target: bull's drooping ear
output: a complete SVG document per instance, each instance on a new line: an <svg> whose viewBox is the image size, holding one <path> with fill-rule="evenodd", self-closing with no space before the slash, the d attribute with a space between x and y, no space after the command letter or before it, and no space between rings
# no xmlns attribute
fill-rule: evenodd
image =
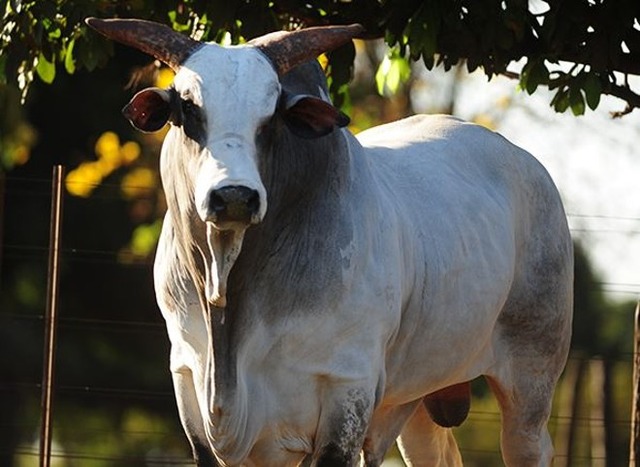
<svg viewBox="0 0 640 467"><path fill-rule="evenodd" d="M282 98L282 115L289 129L297 136L308 139L316 138L327 135L337 127L346 127L350 122L349 117L329 103L317 97L310 95L294 95L292 96L284 94Z"/></svg>
<svg viewBox="0 0 640 467"><path fill-rule="evenodd" d="M172 113L172 95L170 91L157 88L149 88L138 92L122 110L123 114L131 123L137 129L144 132L156 132L163 128L170 118Z"/></svg>

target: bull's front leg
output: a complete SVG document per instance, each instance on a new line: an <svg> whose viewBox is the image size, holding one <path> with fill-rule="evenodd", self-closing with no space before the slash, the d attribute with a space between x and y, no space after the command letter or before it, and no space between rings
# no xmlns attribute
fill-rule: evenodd
<svg viewBox="0 0 640 467"><path fill-rule="evenodd" d="M177 372L172 373L177 404L180 418L186 435L191 446L194 459L198 467L218 467L219 465L209 446L204 429L204 424L198 406L198 402L194 385L192 372L185 368Z"/></svg>
<svg viewBox="0 0 640 467"><path fill-rule="evenodd" d="M326 390L316 439L312 467L349 467L357 464L373 409L375 397L372 392L361 388L334 388L329 385Z"/></svg>

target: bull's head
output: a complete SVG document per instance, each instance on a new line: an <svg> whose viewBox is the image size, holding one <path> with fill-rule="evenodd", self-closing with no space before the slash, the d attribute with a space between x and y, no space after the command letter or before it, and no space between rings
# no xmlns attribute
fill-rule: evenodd
<svg viewBox="0 0 640 467"><path fill-rule="evenodd" d="M292 32L277 32L256 39L243 46L226 48L193 40L161 24L139 20L104 20L89 18L86 23L105 36L148 53L176 71L174 83L170 89L149 88L137 93L123 111L134 126L143 132L154 132L171 123L162 151L161 171L170 210L177 228L186 230L178 240L198 244L198 235L189 232L195 219L205 226L209 255L205 255L206 281L206 299L216 307L226 306L226 284L229 273L240 251L246 228L264 219L267 208L266 190L260 178L256 138L276 111L284 112L291 131L306 137L320 136L348 123L348 119L325 100L306 95L288 95L282 89L279 78L296 66L345 43L363 31L360 25L319 27Z"/></svg>

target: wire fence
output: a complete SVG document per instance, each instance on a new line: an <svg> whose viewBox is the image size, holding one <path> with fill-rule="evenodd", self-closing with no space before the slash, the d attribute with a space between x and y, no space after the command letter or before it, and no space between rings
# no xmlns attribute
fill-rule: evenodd
<svg viewBox="0 0 640 467"><path fill-rule="evenodd" d="M141 336L166 337L166 330L162 320L149 321L70 316L62 314L59 320L60 330L83 335L98 331L103 337L110 335L121 343L123 334L135 338ZM59 384L55 389L57 397L89 397L97 405L112 398L130 401L162 402L174 406L174 393L169 390L158 390L120 385L109 387L89 382L85 384ZM80 447L64 449L53 447L52 458L61 460L102 462L114 465L194 465L189 457L155 452L151 448L146 455L114 455L110 453L87 451ZM76 263L99 267L106 264L147 273L151 261L121 263L117 250L104 248L81 248L66 246L60 252L66 264L73 268ZM20 242L13 238L11 242L0 245L0 258L4 261L46 263L49 248L44 238L42 243ZM600 416L583 416L552 414L549 424L556 428L572 423L585 429L591 429L595 426L613 425L620 431L629 433L631 421L627 412L608 420ZM51 180L13 177L7 177L6 192L7 196L31 198L42 203L49 202ZM634 236L640 233L640 218L569 213L571 219L623 222L627 227L602 229L574 228L575 232L587 232ZM179 425L174 429L118 429L119 435L131 437L141 436L158 438L157 450L161 451L163 441L172 438L178 443L186 443ZM21 325L43 327L46 317L41 313L27 313L6 309L0 311L1 326ZM42 389L42 383L34 380L0 380L0 399L8 393L17 392L35 398ZM468 421L493 432L500 432L500 414L498 410L471 409ZM640 283L594 282L590 285L593 293L614 292L634 297L640 296ZM0 455L9 454L15 457L34 458L40 454L36 445L23 442L9 451L0 440ZM37 421L16 423L6 422L0 415L0 432L11 430L32 434L38 431ZM462 445L461 450L463 458L486 457L501 459L498 444L492 449L475 449ZM102 184L103 191L95 194L92 198L108 201L121 200L120 185ZM625 366L627 372L631 374L634 352L619 352L610 362ZM575 465L589 465L596 461L605 461L605 456L572 456ZM113 431L109 428L83 427L83 434L99 436L108 434ZM570 362L593 361L587 357L571 355ZM560 458L567 456L559 453Z"/></svg>

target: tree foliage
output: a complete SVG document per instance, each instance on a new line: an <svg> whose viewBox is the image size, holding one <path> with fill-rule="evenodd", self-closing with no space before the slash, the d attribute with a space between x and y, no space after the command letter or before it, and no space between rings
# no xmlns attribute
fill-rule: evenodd
<svg viewBox="0 0 640 467"><path fill-rule="evenodd" d="M365 38L384 37L389 46L398 48L401 56L423 60L428 69L441 63L447 70L463 60L470 71L481 68L488 77L503 74L518 79L521 87L532 95L541 84L555 91L551 104L559 113L569 109L576 115L584 113L586 107L596 109L603 94L615 95L627 104L623 113L640 106L640 94L629 84L628 75L640 75L640 3L636 0L568 0L562 1L514 0L313 0L302 2L291 0L107 0L88 2L81 0L5 0L0 3L2 18L0 33L0 80L18 84L25 95L35 75L45 82L52 82L61 68L70 74L80 67L91 70L107 61L112 52L112 45L86 29L82 21L87 16L112 17L137 17L169 23L177 30L203 39L220 41L224 38L234 43L275 30L317 25L359 22L366 27ZM352 48L334 53L329 62L334 95L338 94L348 80L354 53ZM525 63L518 71L510 69L515 63Z"/></svg>
<svg viewBox="0 0 640 467"><path fill-rule="evenodd" d="M470 21L482 11L469 11L467 33L460 32L445 22L462 3L456 0L440 1L290 1L64 0L0 0L0 78L12 86L0 84L0 193L4 190L4 214L0 220L2 237L0 269L0 353L12 357L0 360L0 466L23 465L20 447L32 442L39 418L38 382L41 372L42 318L46 285L46 247L49 234L49 179L52 163L68 166L66 196L60 291L61 319L57 404L55 412L57 440L70 455L85 452L100 465L120 465L148 455L151 449L139 435L156 436L154 448L171 446L169 433L157 437L158 427L167 426L185 451L189 448L179 426L167 372L168 344L153 295L150 252L161 228L159 218L164 209L155 174L159 141L134 132L117 111L130 97L121 89L131 70L148 64L146 56L127 48L117 46L86 29L82 21L87 15L147 18L171 24L173 28L199 38L234 43L277 29L333 23L364 22L369 38L384 36L391 48L375 81L370 77L351 86L354 119L375 124L377 118L397 118L411 107L392 103L385 106L374 85L384 93L408 87L399 85L408 76L403 57L424 59L425 65L450 67L464 59L468 67L478 66L491 75L502 73L520 56L530 58L523 72L522 88L531 92L556 77L556 66L540 45L540 55L520 54L506 42L492 50L492 38L464 42L464 34L498 34L505 14L486 12L485 24ZM626 312L613 310L603 297L592 294L593 284L601 280L578 259L574 348L588 355L611 357L628 355L630 338ZM334 93L340 93L349 77L354 48L345 47L330 56L329 70ZM577 87L585 107L604 91L608 73L598 74L574 61L573 76L583 72L584 87ZM149 413L149 423L132 429L132 414ZM604 4L564 0L563 9L583 4L592 9ZM20 89L25 94L32 80L27 106L18 106ZM377 47L369 43L371 55L371 70L378 65ZM580 19L568 11L569 19L558 19L565 27ZM388 101L408 99L405 89ZM2 187L2 168L12 168ZM100 73L81 72L108 64ZM165 86L168 80L155 81L144 85ZM114 456L110 464L99 456ZM557 33L572 36L571 28ZM622 35L623 27L611 26Z"/></svg>

